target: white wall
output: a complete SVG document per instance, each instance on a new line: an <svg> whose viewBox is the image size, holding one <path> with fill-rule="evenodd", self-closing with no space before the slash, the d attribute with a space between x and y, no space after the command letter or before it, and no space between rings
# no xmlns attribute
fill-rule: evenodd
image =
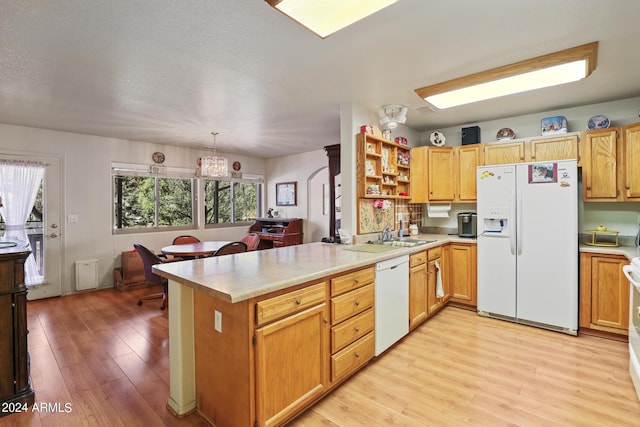
<svg viewBox="0 0 640 427"><path fill-rule="evenodd" d="M312 207L317 210L318 206L322 206L322 191L312 191L318 185L328 184L328 174L324 173L324 182L314 179L318 173L328 167L328 158L324 150L315 150L310 152L288 156L268 159L266 161L266 183L267 181L265 211L269 208L278 209L279 217L286 218L303 218L304 243L308 243L323 230L322 235L328 236L329 231L329 217L324 215L324 221L318 216L318 212L314 212L310 215L309 209ZM297 205L289 207L276 206L275 184L282 182L297 182ZM308 191L311 185L312 190Z"/></svg>
<svg viewBox="0 0 640 427"><path fill-rule="evenodd" d="M549 111L526 115L502 118L496 120L463 124L459 126L429 130L421 134L421 145L429 145L429 136L432 131L438 130L444 133L446 137L446 145L461 145L461 131L462 127L477 126L481 127L481 142L487 142L496 141L496 133L503 128L512 128L517 138L528 138L541 136L541 119L548 117L560 115L567 117L568 132L588 130L587 125L589 118L601 114L606 116L610 119L612 127L625 125L639 122L640 102L640 97L627 99Z"/></svg>
<svg viewBox="0 0 640 427"><path fill-rule="evenodd" d="M461 127L480 126L481 130L481 142L495 141L498 130L507 127L513 129L517 138L529 138L541 135L541 122L542 118L558 115L564 115L567 119L569 132L586 130L589 117L600 114L607 116L611 122L611 126L622 126L639 122L640 97L550 111L483 122L472 123L458 126L427 131L421 134L421 145L428 145L429 135L434 130L438 130L444 133L447 139L446 145L461 145ZM585 203L579 200L579 221L578 228L580 232L601 223L605 224L611 229L620 231L622 235L633 235L637 233L640 220L640 203L603 203L589 202ZM423 226L453 228L457 227L457 212L475 211L475 204L453 204L449 219L423 217Z"/></svg>
<svg viewBox="0 0 640 427"><path fill-rule="evenodd" d="M341 104L340 109L341 126L340 130L341 138L341 167L342 201L341 222L342 226L352 237L357 230L356 164L356 134L360 133L361 125L371 125L377 132L381 132L379 124L379 117L377 111L372 111L361 105L355 104ZM420 145L420 132L400 124L396 129L392 130L391 139L394 140L398 135L407 138L408 145L412 147Z"/></svg>
<svg viewBox="0 0 640 427"><path fill-rule="evenodd" d="M120 263L119 256L122 251L131 250L134 242L139 242L155 250L170 244L177 231L112 235L112 215L111 162L152 164L151 156L154 151L162 151L166 157L165 166L196 169L198 158L206 154L208 150L188 149L141 142L0 124L0 154L45 155L62 158L63 167L63 196L61 218L65 219L70 214L78 215L78 223L61 223L60 233L63 245L62 294L74 293L74 264L75 260L98 259L99 281L101 287L113 286L112 269ZM237 240L247 233L247 227L238 227L207 229L201 226L196 230L189 230L185 233L196 235L203 240ZM230 163L238 159L242 164L242 173L265 174L265 159L229 155Z"/></svg>

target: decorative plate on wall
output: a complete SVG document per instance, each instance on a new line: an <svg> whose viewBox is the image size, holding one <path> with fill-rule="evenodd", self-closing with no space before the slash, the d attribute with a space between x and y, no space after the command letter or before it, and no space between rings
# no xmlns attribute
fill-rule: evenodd
<svg viewBox="0 0 640 427"><path fill-rule="evenodd" d="M610 124L610 120L605 116L601 115L597 115L592 117L591 117L588 122L588 128L589 130L600 129L609 128Z"/></svg>
<svg viewBox="0 0 640 427"><path fill-rule="evenodd" d="M543 118L541 121L542 135L559 134L563 133L567 133L567 120L565 116L552 116L554 117Z"/></svg>
<svg viewBox="0 0 640 427"><path fill-rule="evenodd" d="M509 128L502 128L497 132L496 139L499 140L510 140L515 138L515 134L513 130Z"/></svg>
<svg viewBox="0 0 640 427"><path fill-rule="evenodd" d="M164 153L160 152L154 152L152 155L152 159L154 163L158 164L162 164L165 160L165 156Z"/></svg>
<svg viewBox="0 0 640 427"><path fill-rule="evenodd" d="M441 132L435 131L430 134L430 139L431 143L435 146L444 146L446 142L446 140L445 135Z"/></svg>

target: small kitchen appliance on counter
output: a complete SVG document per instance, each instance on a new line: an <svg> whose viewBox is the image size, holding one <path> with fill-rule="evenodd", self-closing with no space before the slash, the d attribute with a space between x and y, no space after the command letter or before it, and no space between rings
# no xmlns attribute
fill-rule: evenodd
<svg viewBox="0 0 640 427"><path fill-rule="evenodd" d="M470 237L475 238L477 235L477 214L474 212L462 212L464 213L459 213L457 217L458 221L458 237Z"/></svg>

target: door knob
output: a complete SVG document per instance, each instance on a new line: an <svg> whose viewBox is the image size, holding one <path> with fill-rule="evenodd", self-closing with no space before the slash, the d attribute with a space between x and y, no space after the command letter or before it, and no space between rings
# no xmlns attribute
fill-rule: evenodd
<svg viewBox="0 0 640 427"><path fill-rule="evenodd" d="M55 223L51 225L51 228L56 229L58 227L57 224L55 224Z"/></svg>
<svg viewBox="0 0 640 427"><path fill-rule="evenodd" d="M56 238L59 236L55 233L51 233L48 237L52 238Z"/></svg>

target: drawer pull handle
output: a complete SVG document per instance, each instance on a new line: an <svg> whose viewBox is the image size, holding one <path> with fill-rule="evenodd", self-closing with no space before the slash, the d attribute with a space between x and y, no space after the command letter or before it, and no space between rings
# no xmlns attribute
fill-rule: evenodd
<svg viewBox="0 0 640 427"><path fill-rule="evenodd" d="M296 305L300 305L301 304L301 300L300 299L296 299L295 302Z"/></svg>
<svg viewBox="0 0 640 427"><path fill-rule="evenodd" d="M355 332L359 332L360 330L360 328L356 326L354 329Z"/></svg>
<svg viewBox="0 0 640 427"><path fill-rule="evenodd" d="M357 284L359 283L359 278L357 278L353 281Z"/></svg>
<svg viewBox="0 0 640 427"><path fill-rule="evenodd" d="M354 355L356 358L360 358L358 357L360 356L358 352L354 353Z"/></svg>
<svg viewBox="0 0 640 427"><path fill-rule="evenodd" d="M355 303L356 306L360 306L358 305L360 304L358 300L356 300Z"/></svg>

